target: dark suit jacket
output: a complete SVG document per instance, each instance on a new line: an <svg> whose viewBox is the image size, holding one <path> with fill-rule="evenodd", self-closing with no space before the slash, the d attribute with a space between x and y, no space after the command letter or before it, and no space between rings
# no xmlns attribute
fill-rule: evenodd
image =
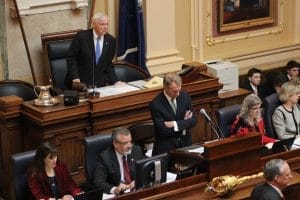
<svg viewBox="0 0 300 200"><path fill-rule="evenodd" d="M279 200L283 199L277 191L271 186L267 183L262 183L258 185L256 185L251 194L251 200Z"/></svg>
<svg viewBox="0 0 300 200"><path fill-rule="evenodd" d="M104 193L110 193L111 188L120 184L121 180L120 166L119 165L115 151L113 147L110 147L98 155L95 171L94 183L96 187L98 187L102 189ZM135 180L134 168L134 164L135 160L138 160L144 158L144 156L139 146L133 146L131 154L127 156L128 164L129 164L130 172L132 179Z"/></svg>
<svg viewBox="0 0 300 200"><path fill-rule="evenodd" d="M192 107L192 102L190 96L182 90L176 100L177 102L177 110L176 115L173 111L168 101L163 92L161 93L150 102L150 107L151 115L155 128L155 138L153 150L153 155L167 152L172 149L188 146L192 144L192 140L190 128L194 127L197 121L195 113ZM179 131L174 131L174 129L165 127L164 122L167 121L177 121ZM191 110L193 113L193 118L185 120L184 117L187 110ZM184 129L186 129L186 136L182 135Z"/></svg>
<svg viewBox="0 0 300 200"><path fill-rule="evenodd" d="M257 88L258 92L258 96L262 99L266 96L263 94L263 90L261 85L260 84ZM254 92L251 86L249 80L246 85L245 83L245 87L244 85L243 88L248 90L252 92Z"/></svg>
<svg viewBox="0 0 300 200"><path fill-rule="evenodd" d="M115 54L115 50L116 46L114 37L109 34L105 34L104 37L102 53L99 61L97 65L95 63L95 50L93 36L93 30L89 29L77 33L73 40L68 53L68 57L67 61L68 69L65 82L67 87L71 88L72 84L72 80L79 78L81 82L85 82L88 86L93 84L93 76L94 78L94 82L96 86L104 86L107 81L112 84L118 81L112 66L112 61ZM93 67L94 69L94 76L93 73Z"/></svg>
<svg viewBox="0 0 300 200"><path fill-rule="evenodd" d="M57 183L57 189L61 196L59 198L67 194L74 196L81 192L80 188L78 188L69 173L65 165L57 163L56 167L54 168L55 172L55 176ZM40 200L41 199L47 199L53 197L47 175L46 174L44 170L43 173L32 176L29 172L28 179L28 185L30 189L32 195L34 199Z"/></svg>

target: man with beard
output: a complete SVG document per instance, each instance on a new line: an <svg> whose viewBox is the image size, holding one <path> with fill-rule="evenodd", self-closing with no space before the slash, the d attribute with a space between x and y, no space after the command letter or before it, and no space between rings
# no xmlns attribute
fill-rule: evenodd
<svg viewBox="0 0 300 200"><path fill-rule="evenodd" d="M118 195L126 190L131 190L135 188L134 165L134 161L144 158L141 148L132 144L132 139L131 134L129 130L125 128L120 127L114 129L112 135L112 146L108 148L98 155L97 161L95 169L95 175L94 182L95 186L102 189L104 193L109 193Z"/></svg>

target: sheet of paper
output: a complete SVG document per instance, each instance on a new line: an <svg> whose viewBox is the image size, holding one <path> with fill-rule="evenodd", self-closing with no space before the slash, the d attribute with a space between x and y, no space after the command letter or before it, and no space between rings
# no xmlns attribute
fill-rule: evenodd
<svg viewBox="0 0 300 200"><path fill-rule="evenodd" d="M131 85L125 84L121 84L123 85L114 85L108 86L97 88L95 90L96 92L100 92L100 97L102 97L114 95L125 93L129 92L134 91L140 90L140 88Z"/></svg>
<svg viewBox="0 0 300 200"><path fill-rule="evenodd" d="M202 154L204 151L204 147L200 147L193 149L187 151L193 153L198 153Z"/></svg>
<svg viewBox="0 0 300 200"><path fill-rule="evenodd" d="M154 76L154 77L150 79L147 83L147 84L144 85L145 88L151 88L161 86L163 85L163 78L162 78L158 76Z"/></svg>
<svg viewBox="0 0 300 200"><path fill-rule="evenodd" d="M173 182L176 180L177 176L177 174L169 172L167 172L167 178L166 183Z"/></svg>
<svg viewBox="0 0 300 200"><path fill-rule="evenodd" d="M142 89L146 88L144 86L146 85L147 81L143 80L136 80L138 81L134 81L128 82L128 85L131 85L137 87L141 89Z"/></svg>

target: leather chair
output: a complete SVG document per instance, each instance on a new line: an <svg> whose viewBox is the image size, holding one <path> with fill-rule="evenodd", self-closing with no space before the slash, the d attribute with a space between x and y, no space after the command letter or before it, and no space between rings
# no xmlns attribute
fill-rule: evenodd
<svg viewBox="0 0 300 200"><path fill-rule="evenodd" d="M23 98L24 101L27 101L32 100L37 98L34 91L34 86L30 83L24 81L18 80L4 80L0 81L0 96L2 96L15 95L20 97Z"/></svg>
<svg viewBox="0 0 300 200"><path fill-rule="evenodd" d="M229 106L216 110L215 115L216 113L217 120L217 124L220 128L223 134L223 138L228 137L231 135L230 132L230 128L236 117L238 115L241 108L241 105L235 104L236 105Z"/></svg>
<svg viewBox="0 0 300 200"><path fill-rule="evenodd" d="M79 30L80 29L76 30L73 30L61 32L48 33L44 34L41 35L41 39L43 44L43 48L46 53L49 66L48 74L49 73L50 74L50 78L54 87L54 88L65 89L66 89L64 82L67 71L67 56L69 48L71 44L72 40Z"/></svg>
<svg viewBox="0 0 300 200"><path fill-rule="evenodd" d="M134 143L142 148L143 153L146 154L147 150L146 145L149 144L154 143L154 124L151 122L144 122L142 123L134 124L128 127L129 131L130 130L132 138Z"/></svg>
<svg viewBox="0 0 300 200"><path fill-rule="evenodd" d="M34 158L36 152L37 151L33 150L32 151L28 151L20 153L15 154L11 156L12 168L12 172L13 184L15 195L15 199L18 200L30 199L31 197L31 193L28 186L27 181L27 170L31 164Z"/></svg>
<svg viewBox="0 0 300 200"><path fill-rule="evenodd" d="M87 137L84 139L85 153L85 166L86 182L88 189L94 188L93 187L93 182L94 172L97 160L97 155L107 148L111 145L112 145L112 140L110 132L109 134L100 134Z"/></svg>
<svg viewBox="0 0 300 200"><path fill-rule="evenodd" d="M142 80L146 79L150 77L149 74L140 68L134 65L124 62L114 62L113 64L114 70L119 81L129 82L138 80Z"/></svg>
<svg viewBox="0 0 300 200"><path fill-rule="evenodd" d="M281 100L280 102L277 92L266 97L263 101L263 105L264 109L263 118L265 125L266 135L273 138L278 138L274 129L272 121L272 116L277 106L281 105Z"/></svg>

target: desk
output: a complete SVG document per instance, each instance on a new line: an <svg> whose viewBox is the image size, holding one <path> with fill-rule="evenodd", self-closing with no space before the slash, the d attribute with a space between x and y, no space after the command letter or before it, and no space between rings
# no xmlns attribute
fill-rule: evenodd
<svg viewBox="0 0 300 200"><path fill-rule="evenodd" d="M67 163L71 174L75 181L79 183L85 181L84 159L84 153L83 138L90 135L105 133L110 132L114 128L120 126L126 127L139 122L150 121L151 118L148 106L150 101L163 90L160 86L155 88L139 90L123 94L96 99L92 99L74 106L67 107L63 105L63 99L59 104L49 107L41 107L33 105L32 101L25 102L17 96L4 97L0 97L2 99L0 104L1 136L0 144L1 152L0 164L1 178L3 185L4 191L10 191L10 155L32 149L36 149L37 145L45 141L49 141L58 146L58 155L62 162ZM205 70L198 73L196 80L182 84L182 89L188 92L191 96L194 108L197 112L201 108L205 108L207 112L214 116L215 111L219 106L220 100L218 97L218 91L222 88L222 84L218 83L218 78L211 76ZM203 142L214 138L210 128L207 124L202 116L199 116L197 126L192 130L193 136L193 142Z"/></svg>
<svg viewBox="0 0 300 200"><path fill-rule="evenodd" d="M155 200L153 199L168 200L174 199L179 200L195 200L222 199L235 200L240 199L249 199L252 191L253 187L257 184L264 181L263 178L256 178L235 187L232 192L224 196L220 197L215 194L209 193L204 192L207 182L205 179L205 174L201 174L195 176L180 180L172 183L164 184L160 186L133 193L129 193L115 198L113 198L119 200L136 199ZM293 176L290 186L284 190L285 195L287 200L292 200L300 198L300 193L298 192L300 188L300 174L296 172L292 172Z"/></svg>
<svg viewBox="0 0 300 200"><path fill-rule="evenodd" d="M244 98L251 93L251 92L245 89L241 88L240 88L237 90L226 92L219 94L219 97L221 101L220 106L220 108L225 107L236 104L241 104Z"/></svg>
<svg viewBox="0 0 300 200"><path fill-rule="evenodd" d="M34 149L40 142L46 141L50 141L58 146L58 155L62 162L67 163L70 171L76 182L85 182L84 161L84 147L82 143L84 137L91 135L110 132L114 128L120 126L126 127L139 122L150 121L151 117L148 106L151 100L162 91L162 87L155 87L157 88L146 89L124 93L117 95L88 100L75 106L66 107L61 103L51 107L40 107L33 105L33 101L24 102L21 110L23 118L25 122L24 141L24 150ZM208 112L213 113L219 106L218 90L222 88L222 84L218 83L218 78L213 77L203 72L199 72L197 81L183 84L182 89L188 92L191 96L195 110L199 110L204 107ZM201 115L196 126L193 130L193 142L199 142L209 140L214 137Z"/></svg>

